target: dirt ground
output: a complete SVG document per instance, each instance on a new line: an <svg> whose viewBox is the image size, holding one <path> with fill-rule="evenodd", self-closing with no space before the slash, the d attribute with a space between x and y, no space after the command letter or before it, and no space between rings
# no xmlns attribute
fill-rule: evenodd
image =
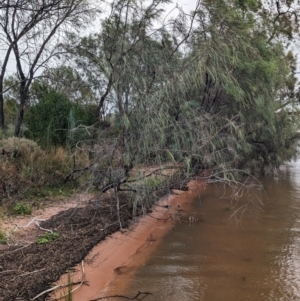
<svg viewBox="0 0 300 301"><path fill-rule="evenodd" d="M26 245L22 247L11 247L0 251L0 301L27 300L32 299L43 291L49 289L52 283L58 280L61 275L84 258L92 248L106 237L120 229L118 218L115 210L110 209L110 200L96 201L91 202L85 207L71 208L67 210L63 211L44 222L40 223L41 228L50 229L59 233L59 239L45 244L34 243ZM122 210L120 216L123 228L128 226L132 217L132 209L127 206L125 200L121 200L122 205ZM45 300L45 295L33 300Z"/></svg>
<svg viewBox="0 0 300 301"><path fill-rule="evenodd" d="M125 197L120 199L120 221L118 219L117 211L111 207L111 198L88 201L85 206L77 206L60 212L44 222L39 223L40 227L52 230L59 233L59 239L48 243L42 244L35 242L7 248L0 250L0 301L46 300L47 294L36 297L42 292L47 290L69 269L82 261L93 247L110 235L120 230L120 222L123 228L129 227L133 218L132 213L132 208L128 207ZM187 186L180 184L180 190L187 190Z"/></svg>

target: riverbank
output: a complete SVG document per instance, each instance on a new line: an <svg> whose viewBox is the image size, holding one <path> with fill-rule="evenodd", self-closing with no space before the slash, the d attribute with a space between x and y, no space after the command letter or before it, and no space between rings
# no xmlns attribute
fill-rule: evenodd
<svg viewBox="0 0 300 301"><path fill-rule="evenodd" d="M71 281L78 284L72 287L72 301L85 301L94 300L105 296L110 287L118 277L122 276L122 286L126 287L128 283L133 276L138 267L143 265L159 245L161 240L165 234L172 230L175 222L197 222L197 217L188 215L187 213L192 201L204 190L205 184L203 181L192 180L188 185L188 191L175 191L176 194L161 199L148 215L137 219L129 228L121 232L119 231L108 237L101 243L94 247L87 257L80 264L75 267L75 271L68 274L63 275L56 285L63 287L54 293L49 300L55 300L61 298L65 295L67 291L64 287Z"/></svg>
<svg viewBox="0 0 300 301"><path fill-rule="evenodd" d="M95 258L88 256L91 249L100 242L110 235L116 232L120 229L120 221L123 228L128 228L132 223L132 209L128 205L125 198L120 198L120 205L122 209L119 218L111 206L111 199L107 199L99 200L94 199L88 201L86 206L71 208L61 212L44 222L40 222L40 227L59 233L58 239L48 243L43 244L36 242L27 245L11 247L9 249L0 251L0 301L23 300L44 300L47 294L43 294L36 298L40 293L48 290L53 282L57 281L65 272L76 264L82 262L83 258L91 259L84 261L84 270ZM167 206L167 208L163 208L164 213L156 213L156 209L150 214L154 216L149 218L157 222L162 219L162 227L169 230L174 220L182 217L180 205ZM141 231L140 237L144 237L150 247L160 237L151 237L152 233L144 234L145 232ZM117 267L111 269L111 277L123 269L114 270L124 264L119 262ZM133 233L132 228L120 236L124 237L131 236L127 233ZM138 253L133 247L132 254ZM144 240L138 248L145 244ZM82 287L85 287L83 280ZM110 250L107 254L111 255ZM138 241L139 237L134 240Z"/></svg>

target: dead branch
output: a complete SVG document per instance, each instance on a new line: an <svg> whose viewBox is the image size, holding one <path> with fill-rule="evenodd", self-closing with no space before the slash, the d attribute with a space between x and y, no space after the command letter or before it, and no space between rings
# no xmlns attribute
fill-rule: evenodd
<svg viewBox="0 0 300 301"><path fill-rule="evenodd" d="M137 294L137 295L132 298L122 295L115 295L103 297L100 297L95 299L89 300L92 301L96 301L109 298L123 298L129 300L133 300L137 299L138 296L143 295L153 295L152 293L148 292L140 292L140 290Z"/></svg>
<svg viewBox="0 0 300 301"><path fill-rule="evenodd" d="M58 298L53 300L54 301L56 301L68 296L69 293L73 293L76 290L83 285L88 285L88 284L85 280L85 272L84 267L84 263L82 260L82 278L80 282L70 283L69 283L65 285L58 285L42 292L30 300L33 301L45 294L52 292L58 289L69 287L78 284L78 286L70 291L70 292Z"/></svg>
<svg viewBox="0 0 300 301"><path fill-rule="evenodd" d="M78 286L73 289L69 292L60 297L53 300L54 301L60 300L61 299L67 296L69 296L69 294L71 294L82 286L83 284L88 285L85 279L85 271L84 266L84 262L83 259L81 263L82 269L82 278L80 282L74 283L70 283L62 287L67 287L79 284Z"/></svg>
<svg viewBox="0 0 300 301"><path fill-rule="evenodd" d="M22 247L11 251L5 253L0 255L0 257L2 257L8 254L10 254L14 252L18 251L30 246L32 244L28 244L28 245Z"/></svg>
<svg viewBox="0 0 300 301"><path fill-rule="evenodd" d="M40 272L46 269L44 268L42 269L37 270L30 272L26 272L20 275L17 276L21 277L26 276L36 273Z"/></svg>
<svg viewBox="0 0 300 301"><path fill-rule="evenodd" d="M151 176L152 175L165 170L170 169L179 169L180 167L175 166L171 166L169 167L165 167L157 169L150 173L144 176L140 177L139 178L127 181L127 183L130 183L138 181L146 178ZM162 173L161 175L163 175Z"/></svg>
<svg viewBox="0 0 300 301"><path fill-rule="evenodd" d="M166 218L157 218L153 216L150 214L148 214L148 216L154 219L161 221L166 221L170 219L172 220L172 215L170 215Z"/></svg>
<svg viewBox="0 0 300 301"><path fill-rule="evenodd" d="M20 228L26 228L34 222L40 230L47 231L45 232L53 233L53 231L48 229L45 229L41 227L40 226L38 222L46 221L43 219L39 219L35 218L31 220L27 225L23 226L16 225L16 227L14 231Z"/></svg>

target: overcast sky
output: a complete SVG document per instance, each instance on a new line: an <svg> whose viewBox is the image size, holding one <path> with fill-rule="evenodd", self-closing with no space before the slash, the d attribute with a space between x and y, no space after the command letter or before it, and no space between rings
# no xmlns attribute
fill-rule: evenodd
<svg viewBox="0 0 300 301"><path fill-rule="evenodd" d="M176 5L183 9L186 13L190 13L191 11L195 9L197 0L173 0L172 3L165 5L166 14L169 16L176 16L174 15L178 14L178 10L174 9L175 7L176 9ZM7 75L13 74L15 71L15 61L11 55L7 70ZM97 26L94 27L97 28Z"/></svg>
<svg viewBox="0 0 300 301"><path fill-rule="evenodd" d="M177 5L178 6L181 8L188 14L192 11L195 10L196 6L197 0L173 0L172 3L168 4L165 5L166 15L169 16L175 16L178 14L178 10L175 9ZM11 74L14 72L15 68L15 63L13 59L11 57L11 59L8 66L7 74ZM294 52L297 53L298 53L298 49L295 49L295 47L291 47ZM299 59L299 54L298 56L298 61ZM94 27L97 28L97 26Z"/></svg>
<svg viewBox="0 0 300 301"><path fill-rule="evenodd" d="M167 12L173 8L178 4L179 7L183 8L185 12L189 12L195 9L197 0L174 0L172 4L170 4L166 5Z"/></svg>

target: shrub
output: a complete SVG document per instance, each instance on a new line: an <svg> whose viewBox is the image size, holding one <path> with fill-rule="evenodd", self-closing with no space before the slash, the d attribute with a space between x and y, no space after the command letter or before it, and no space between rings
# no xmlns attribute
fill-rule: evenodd
<svg viewBox="0 0 300 301"><path fill-rule="evenodd" d="M43 244L51 242L58 239L59 237L59 233L55 232L51 233L47 232L49 233L46 233L42 235L38 238L38 242L39 244Z"/></svg>
<svg viewBox="0 0 300 301"><path fill-rule="evenodd" d="M51 91L44 96L37 104L31 107L25 119L28 129L26 136L39 142L42 146L57 145L66 145L69 137L69 130L71 130L80 124L89 124L90 115L79 105L71 102L68 98L61 94L54 91ZM82 139L82 135L79 135L78 139Z"/></svg>
<svg viewBox="0 0 300 301"><path fill-rule="evenodd" d="M5 233L0 230L0 244L7 244L7 239Z"/></svg>
<svg viewBox="0 0 300 301"><path fill-rule="evenodd" d="M14 204L14 201L17 197L19 202L23 197L25 192L32 189L47 186L57 186L62 184L66 175L70 172L72 164L72 158L65 149L59 148L45 152L38 146L36 142L23 138L14 138L4 139L0 140L0 205L10 204Z"/></svg>
<svg viewBox="0 0 300 301"><path fill-rule="evenodd" d="M14 135L14 125L12 124L10 124L6 127L8 128L2 129L0 129L0 139L3 139L11 137Z"/></svg>
<svg viewBox="0 0 300 301"><path fill-rule="evenodd" d="M41 148L37 144L37 143L31 140L23 138L12 137L10 138L0 140L0 161L7 160L13 162L21 168L21 165L31 165L42 157L44 153Z"/></svg>
<svg viewBox="0 0 300 301"><path fill-rule="evenodd" d="M22 202L18 202L13 208L14 213L21 215L30 215L32 211L32 208L30 204L27 204Z"/></svg>

